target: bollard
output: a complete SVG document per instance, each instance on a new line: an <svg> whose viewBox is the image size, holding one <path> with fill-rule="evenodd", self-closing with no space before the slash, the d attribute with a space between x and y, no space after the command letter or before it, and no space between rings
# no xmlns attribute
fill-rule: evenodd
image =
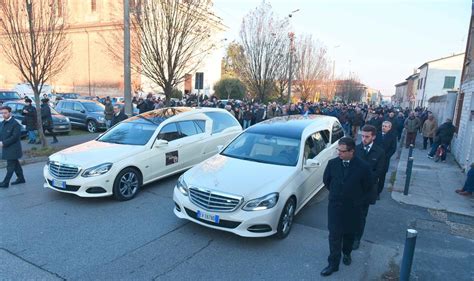
<svg viewBox="0 0 474 281"><path fill-rule="evenodd" d="M408 193L410 182L412 171L414 158L412 157L411 156L408 160L407 165L406 178L404 190L403 194L406 195L408 195Z"/></svg>
<svg viewBox="0 0 474 281"><path fill-rule="evenodd" d="M410 277L411 270L415 248L417 235L417 231L413 229L407 229L406 238L401 266L400 273L400 281L408 281Z"/></svg>
<svg viewBox="0 0 474 281"><path fill-rule="evenodd" d="M415 145L411 144L410 143L409 152L408 158L411 158L413 154L413 150L414 146ZM408 164L407 162L407 166L405 174L409 173L408 172Z"/></svg>

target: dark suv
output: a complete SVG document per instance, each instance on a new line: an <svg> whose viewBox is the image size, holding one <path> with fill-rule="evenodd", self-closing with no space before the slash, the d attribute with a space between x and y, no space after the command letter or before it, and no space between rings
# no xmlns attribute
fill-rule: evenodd
<svg viewBox="0 0 474 281"><path fill-rule="evenodd" d="M14 91L4 90L0 90L0 102L4 103L8 101L19 100L21 99L18 93Z"/></svg>
<svg viewBox="0 0 474 281"><path fill-rule="evenodd" d="M73 126L77 126L85 128L92 133L96 132L101 129L104 130L106 129L105 116L104 114L105 106L100 103L95 101L78 99L76 100L60 100L55 109L61 114L68 117L70 121Z"/></svg>
<svg viewBox="0 0 474 281"><path fill-rule="evenodd" d="M68 118L58 113L55 109L51 107L51 113L53 121L53 131L56 133L69 133L71 130L71 124ZM22 113L24 108L27 104L22 100L16 101L7 102L4 104L12 108L12 113L15 119L19 120L21 124L22 120L23 122L24 116ZM34 102L32 106L35 106ZM39 112L41 111L36 111Z"/></svg>

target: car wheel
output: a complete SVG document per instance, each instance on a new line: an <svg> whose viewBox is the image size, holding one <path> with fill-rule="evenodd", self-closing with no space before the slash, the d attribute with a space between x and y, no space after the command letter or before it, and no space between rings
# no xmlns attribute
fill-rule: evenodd
<svg viewBox="0 0 474 281"><path fill-rule="evenodd" d="M97 130L97 123L93 120L89 120L87 123L87 128L88 132L93 133L95 133Z"/></svg>
<svg viewBox="0 0 474 281"><path fill-rule="evenodd" d="M293 222L295 213L296 205L295 200L292 196L291 198L289 198L284 207L281 214L278 225L277 230L276 237L280 239L283 239L287 237L290 232Z"/></svg>
<svg viewBox="0 0 474 281"><path fill-rule="evenodd" d="M126 168L119 173L114 181L113 192L115 198L120 201L124 201L132 199L138 192L141 186L142 182L141 176L137 170L133 168Z"/></svg>

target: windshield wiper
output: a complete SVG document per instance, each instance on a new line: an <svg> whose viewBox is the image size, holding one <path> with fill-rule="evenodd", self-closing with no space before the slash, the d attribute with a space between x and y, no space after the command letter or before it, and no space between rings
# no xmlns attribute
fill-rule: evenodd
<svg viewBox="0 0 474 281"><path fill-rule="evenodd" d="M260 163L271 164L270 162L262 160L252 158L243 156L231 155L227 154L223 154L221 155L226 156L242 160L252 161Z"/></svg>

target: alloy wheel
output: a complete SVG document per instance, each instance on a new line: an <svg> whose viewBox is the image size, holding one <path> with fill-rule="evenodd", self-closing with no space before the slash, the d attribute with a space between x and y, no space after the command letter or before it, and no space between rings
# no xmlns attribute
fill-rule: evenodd
<svg viewBox="0 0 474 281"><path fill-rule="evenodd" d="M126 172L121 178L119 184L119 189L122 196L128 198L133 197L137 190L139 185L139 180L137 176L134 172Z"/></svg>
<svg viewBox="0 0 474 281"><path fill-rule="evenodd" d="M293 221L295 208L293 203L292 203L285 205L285 212L283 216L283 220L282 223L283 227L282 231L284 234L288 233L291 228Z"/></svg>

